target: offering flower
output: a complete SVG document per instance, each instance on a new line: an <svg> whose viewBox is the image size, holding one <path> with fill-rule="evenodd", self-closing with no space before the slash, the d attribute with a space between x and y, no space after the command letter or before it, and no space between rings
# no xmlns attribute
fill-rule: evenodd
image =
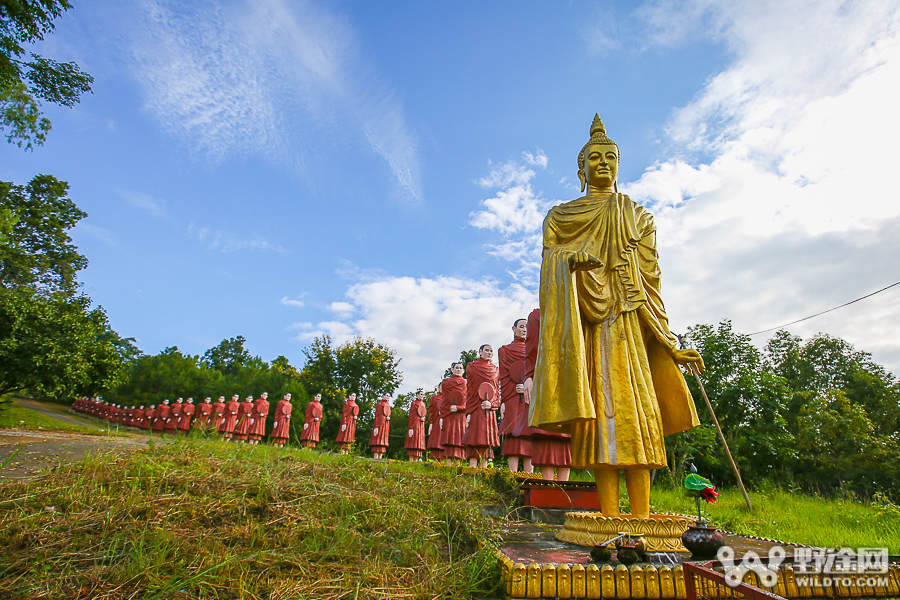
<svg viewBox="0 0 900 600"><path fill-rule="evenodd" d="M698 524L705 524L706 520L703 516L703 512L701 506L700 501L704 499L707 503L716 502L720 494L716 492L710 480L697 474L697 470L694 464L690 464L690 474L685 476L683 484L687 494L695 499L698 512Z"/></svg>

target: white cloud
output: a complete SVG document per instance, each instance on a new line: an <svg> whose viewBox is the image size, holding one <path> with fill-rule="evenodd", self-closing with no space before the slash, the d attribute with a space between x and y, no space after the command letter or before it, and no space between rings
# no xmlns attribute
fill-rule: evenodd
<svg viewBox="0 0 900 600"><path fill-rule="evenodd" d="M141 28L131 36L131 50L149 110L169 133L216 163L233 156L261 155L279 164L288 164L309 178L340 144L362 137L385 162L402 196L415 202L421 199L417 144L405 121L402 101L363 58L354 29L342 16L328 12L311 0L293 2L274 0L193 3L176 8L163 0L145 0L141 5Z"/></svg>
<svg viewBox="0 0 900 600"><path fill-rule="evenodd" d="M288 252L282 246L269 242L257 234L253 234L253 238L239 238L225 229L213 229L209 227L196 225L192 222L187 228L187 234L206 246L208 250L214 250L225 253L243 250L260 251L269 251L279 253Z"/></svg>
<svg viewBox="0 0 900 600"><path fill-rule="evenodd" d="M497 347L512 341L511 327L515 319L525 317L537 304L537 297L533 292L517 284L505 287L490 279L477 280L449 277L421 278L384 276L350 286L346 293L346 301L331 304L354 315L344 320L297 324L300 331L298 339L307 341L327 332L338 344L356 335L370 336L396 350L402 359L401 368L404 374L403 388L433 388L440 380L448 364L459 356L460 351L476 348L485 342Z"/></svg>
<svg viewBox="0 0 900 600"><path fill-rule="evenodd" d="M336 313L342 317L348 317L355 312L355 308L353 304L346 302L334 302L329 305L329 309Z"/></svg>
<svg viewBox="0 0 900 600"><path fill-rule="evenodd" d="M81 220L76 226L74 231L77 234L81 233L99 240L111 246L115 246L116 244L115 237L112 231L101 227L89 224Z"/></svg>
<svg viewBox="0 0 900 600"><path fill-rule="evenodd" d="M293 299L287 296L286 296L281 299L281 303L286 306L299 307L304 307L305 303L300 299Z"/></svg>
<svg viewBox="0 0 900 600"><path fill-rule="evenodd" d="M659 43L676 43L698 33L688 22L669 18L674 13L703 14L713 36L728 42L735 55L733 63L706 84L692 102L675 112L669 128L672 156L651 167L638 181L621 188L656 212L666 300L674 328L731 317L737 330L751 332L782 324L854 299L898 280L895 258L900 250L900 205L894 197L894 140L900 136L900 118L892 102L900 76L900 6L897 2L850 3L831 1L772 3L749 2L714 3L701 1L653 3L641 9L651 28L659 26ZM789 328L804 337L822 330L847 339L895 372L900 372L900 325L894 317L900 298L890 292Z"/></svg>
<svg viewBox="0 0 900 600"><path fill-rule="evenodd" d="M480 201L481 210L470 212L469 224L477 228L498 232L504 238L500 243L487 245L490 253L513 263L516 267L509 273L522 284L534 286L540 265L541 239L540 230L543 219L550 207L560 201L544 199L540 192L535 192L531 183L536 174L534 170L516 161L511 160L498 166L489 162L490 173L476 182L483 188L500 188L493 197ZM547 169L548 159L540 149L537 155L523 151L523 159L526 164Z"/></svg>
<svg viewBox="0 0 900 600"><path fill-rule="evenodd" d="M146 193L127 190L119 190L118 192L121 197L132 206L142 209L152 216L161 217L166 216L166 201L162 199L156 198L151 195Z"/></svg>

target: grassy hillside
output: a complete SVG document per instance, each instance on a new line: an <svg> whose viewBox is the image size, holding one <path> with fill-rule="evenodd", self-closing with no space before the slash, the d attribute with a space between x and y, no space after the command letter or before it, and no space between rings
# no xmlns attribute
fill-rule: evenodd
<svg viewBox="0 0 900 600"><path fill-rule="evenodd" d="M833 498L829 499L812 497L774 488L769 490L749 493L755 510L748 512L742 494L736 489L725 489L716 503L707 505L703 503L709 519L715 525L732 532L828 548L839 547L888 547L892 554L900 552L900 508L883 499L866 505L850 499ZM652 490L651 499L654 511L697 514L693 500L686 498L681 490L658 486Z"/></svg>
<svg viewBox="0 0 900 600"><path fill-rule="evenodd" d="M85 423L81 424L69 423L34 410L19 405L17 401L8 396L3 399L10 401L0 409L0 428L29 429L51 431L62 431L92 435L103 435L107 433L107 425L97 420L95 425L91 420L68 416ZM61 414L66 414L65 408L47 403L48 410L52 410Z"/></svg>
<svg viewBox="0 0 900 600"><path fill-rule="evenodd" d="M99 455L32 481L0 484L0 585L0 596L39 598L269 598L460 598L497 596L496 562L489 550L479 546L477 535L492 539L498 525L480 514L480 506L505 501L478 478L459 476L449 470L397 463L376 463L351 457L326 456L299 449L282 449L189 439L139 452Z"/></svg>

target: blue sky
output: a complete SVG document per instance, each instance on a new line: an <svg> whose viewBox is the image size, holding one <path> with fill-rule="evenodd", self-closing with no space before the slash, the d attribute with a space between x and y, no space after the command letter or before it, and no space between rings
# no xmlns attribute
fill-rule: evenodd
<svg viewBox="0 0 900 600"><path fill-rule="evenodd" d="M37 50L59 60L74 60L95 77L94 92L73 109L44 107L54 126L46 145L29 154L11 145L0 147L0 179L24 183L39 172L70 181L72 199L90 215L72 234L91 264L81 277L88 294L106 309L115 329L151 354L171 345L198 354L227 337L244 335L250 351L269 360L282 353L298 366L312 337L329 332L339 342L359 333L397 349L405 379L401 390L435 386L448 362L464 348L509 342L511 322L535 307L540 220L550 206L579 196L575 162L596 111L623 152L619 189L652 208L658 221L664 295L673 330L730 317L739 332L757 331L818 312L900 280L900 215L894 163L900 120L894 106L900 83L899 2L775 1L392 3L276 0L77 2ZM900 292L896 289L790 329L805 338L821 330L843 337L900 373Z"/></svg>

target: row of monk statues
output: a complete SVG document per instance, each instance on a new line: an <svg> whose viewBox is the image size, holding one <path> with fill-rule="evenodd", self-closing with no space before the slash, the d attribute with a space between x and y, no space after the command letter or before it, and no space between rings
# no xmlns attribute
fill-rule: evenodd
<svg viewBox="0 0 900 600"><path fill-rule="evenodd" d="M507 458L510 470L532 473L537 466L545 479L567 480L571 464L569 435L531 427L527 423L529 394L537 350L537 335L527 336L527 330L539 332L539 312L536 308L529 319L517 319L512 328L513 340L497 350L498 365L493 362L493 347L487 344L480 347L477 359L464 366L459 362L451 367L451 376L442 381L426 403L425 392L419 391L409 406L404 448L410 461L421 461L428 457L449 464L467 460L470 466L483 468L493 461L496 448ZM208 396L195 406L193 398L177 398L173 404L167 399L158 405L125 407L83 397L74 403L74 410L105 419L111 423L162 433L188 433L192 428L217 433L225 440L258 444L266 435L266 422L270 409L267 392L256 399L249 395L242 403L236 393L229 402L221 395L215 403ZM375 459L382 459L388 450L392 408L389 394L383 394L375 406L372 432L368 445ZM355 441L360 409L352 392L343 403L336 441L340 454L348 454ZM320 441L320 428L323 412L320 393L307 404L300 444L313 450ZM268 438L274 445L283 446L288 440L292 407L290 393L275 405L274 422Z"/></svg>
<svg viewBox="0 0 900 600"><path fill-rule="evenodd" d="M158 405L125 407L104 402L97 398L80 398L73 403L73 410L106 420L111 423L162 433L188 433L192 428L207 431L218 431L224 440L239 440L255 445L266 436L266 420L271 409L267 392L254 401L253 396L247 396L244 402L240 402L237 393L227 403L223 395L213 404L209 396L195 406L192 398L177 398L173 404L167 399ZM275 404L273 427L269 433L270 442L281 447L288 441L291 411L291 394L285 394L282 400Z"/></svg>
<svg viewBox="0 0 900 600"><path fill-rule="evenodd" d="M167 398L159 405L123 407L94 398L79 398L72 404L75 411L103 419L111 423L161 433L188 433L192 428L210 432L218 432L225 441L237 440L257 445L266 435L266 422L270 409L267 393L263 393L258 400L249 395L242 403L236 393L229 402L222 396L213 404L209 396L195 406L192 398L178 398L172 405ZM425 450L425 424L424 392L418 392L409 412L409 432L405 445L410 461L422 461ZM355 393L351 393L343 405L340 428L336 441L341 454L347 454L355 441L356 428L359 412ZM390 394L384 394L376 406L376 418L370 445L376 458L382 458L387 450L390 415ZM316 394L306 407L304 424L300 437L301 446L314 450L320 441L320 428L323 412L320 394ZM274 445L282 446L288 441L292 406L290 393L275 405L274 422L268 438Z"/></svg>

